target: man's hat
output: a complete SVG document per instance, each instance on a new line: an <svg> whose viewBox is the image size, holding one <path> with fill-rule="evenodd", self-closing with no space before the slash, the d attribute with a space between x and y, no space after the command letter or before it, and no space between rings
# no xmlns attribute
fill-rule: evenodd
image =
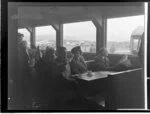
<svg viewBox="0 0 150 114"><path fill-rule="evenodd" d="M71 51L72 53L76 53L78 51L82 52L81 47L79 46L74 47Z"/></svg>
<svg viewBox="0 0 150 114"><path fill-rule="evenodd" d="M108 50L105 48L100 48L98 52L98 54L100 54Z"/></svg>

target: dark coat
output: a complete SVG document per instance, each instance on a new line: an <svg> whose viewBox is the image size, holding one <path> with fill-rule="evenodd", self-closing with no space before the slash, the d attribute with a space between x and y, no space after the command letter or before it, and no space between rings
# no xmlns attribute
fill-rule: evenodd
<svg viewBox="0 0 150 114"><path fill-rule="evenodd" d="M71 68L71 72L72 74L76 74L83 73L87 71L87 66L83 57L79 57L79 58L80 59L76 60L73 58L70 64Z"/></svg>

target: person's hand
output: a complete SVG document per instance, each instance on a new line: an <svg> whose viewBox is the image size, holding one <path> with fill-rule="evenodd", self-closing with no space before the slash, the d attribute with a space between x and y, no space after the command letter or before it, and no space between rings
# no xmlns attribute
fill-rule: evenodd
<svg viewBox="0 0 150 114"><path fill-rule="evenodd" d="M87 73L89 74L86 75L91 76L92 76L92 71L88 71Z"/></svg>
<svg viewBox="0 0 150 114"><path fill-rule="evenodd" d="M119 62L120 63L122 63L128 59L128 56L126 55L124 56L123 56Z"/></svg>
<svg viewBox="0 0 150 114"><path fill-rule="evenodd" d="M120 64L122 64L127 67L131 67L132 65L130 60L129 60L127 55L125 55L125 57L124 55L120 61Z"/></svg>
<svg viewBox="0 0 150 114"><path fill-rule="evenodd" d="M72 77L79 77L81 75L79 74L76 74L72 75Z"/></svg>
<svg viewBox="0 0 150 114"><path fill-rule="evenodd" d="M128 59L125 61L121 63L127 67L131 67L132 65L130 60Z"/></svg>

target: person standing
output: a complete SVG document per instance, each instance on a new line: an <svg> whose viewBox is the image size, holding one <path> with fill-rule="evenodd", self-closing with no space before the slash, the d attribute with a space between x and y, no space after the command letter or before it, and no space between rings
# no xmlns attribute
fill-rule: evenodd
<svg viewBox="0 0 150 114"><path fill-rule="evenodd" d="M24 41L24 40L20 42L19 46L18 50L19 49L18 55L19 59L19 74L18 81L19 85L18 83L19 93L20 93L18 97L20 97L20 105L22 109L26 109L28 105L29 106L31 103L31 89L30 91L31 85L31 78L30 73L29 60L29 56L27 48L27 41Z"/></svg>

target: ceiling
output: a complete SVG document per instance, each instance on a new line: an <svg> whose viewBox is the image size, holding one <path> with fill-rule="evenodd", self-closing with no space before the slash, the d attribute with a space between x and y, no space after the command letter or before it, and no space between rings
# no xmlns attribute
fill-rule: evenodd
<svg viewBox="0 0 150 114"><path fill-rule="evenodd" d="M63 23L69 23L83 21L90 21L96 19L102 19L102 17L111 18L120 17L131 16L140 15L144 15L144 3L109 3L89 4L71 4L67 5L63 4L63 5L44 3L43 4L33 3L28 4L26 3L20 3L19 6L18 10L19 28L21 28L33 26L41 26L54 24Z"/></svg>

